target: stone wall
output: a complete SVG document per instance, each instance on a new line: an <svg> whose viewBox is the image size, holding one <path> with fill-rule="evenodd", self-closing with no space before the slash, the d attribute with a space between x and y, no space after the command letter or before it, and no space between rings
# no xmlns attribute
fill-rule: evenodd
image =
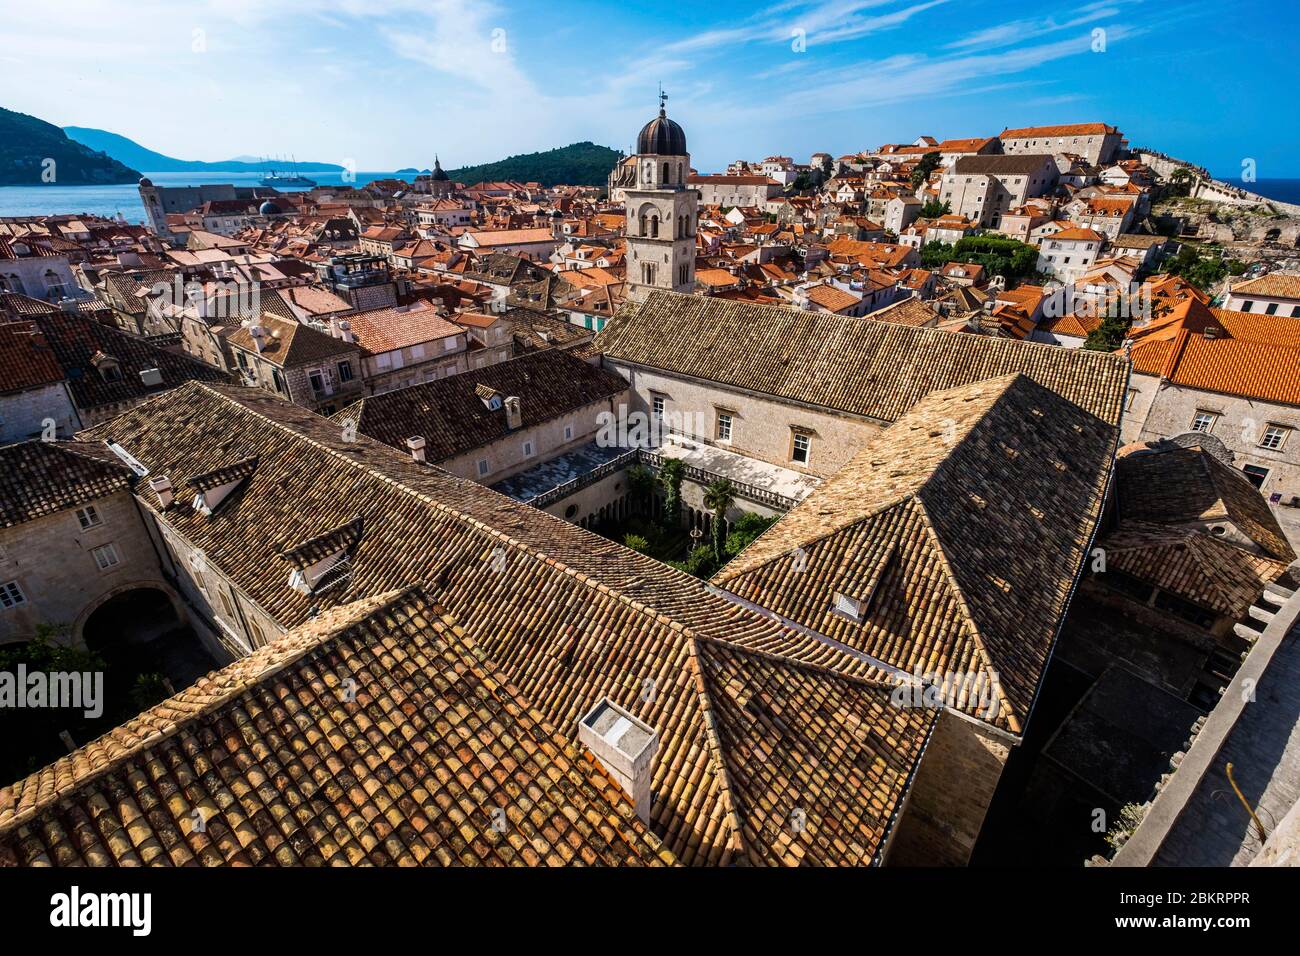
<svg viewBox="0 0 1300 956"><path fill-rule="evenodd" d="M81 426L65 384L59 382L48 385L0 396L0 444L7 444L41 436L45 419L50 418L56 422L56 433L58 438L70 438Z"/></svg>
<svg viewBox="0 0 1300 956"><path fill-rule="evenodd" d="M733 416L732 442L719 446L735 453L819 477L826 477L838 471L872 436L880 432L887 423L778 400L772 397L631 365L605 357L605 363L628 379L631 385L630 410L650 415L654 396L664 397L666 415L682 415L708 439L714 438L719 408ZM809 431L813 442L807 467L791 460L792 433L795 428Z"/></svg>
<svg viewBox="0 0 1300 956"><path fill-rule="evenodd" d="M1011 738L945 710L938 720L915 777L908 799L890 842L886 862L890 866L960 866L967 865L1011 748Z"/></svg>
<svg viewBox="0 0 1300 956"><path fill-rule="evenodd" d="M93 610L113 595L134 586L160 586L164 590L162 569L132 495L124 489L110 496L86 502L95 508L101 523L83 530L74 507L0 531L0 582L16 581L27 601L13 608L0 608L0 643L31 640L41 624L68 625L70 642L80 641L79 627ZM100 571L91 551L108 543L114 544L119 559L116 565Z"/></svg>
<svg viewBox="0 0 1300 956"><path fill-rule="evenodd" d="M1281 494L1284 502L1300 494L1300 407L1195 389L1161 381L1157 376L1134 373L1129 384L1136 392L1123 424L1122 442L1145 441L1171 437L1191 431L1191 424L1199 409L1219 415L1210 431L1235 455L1234 467L1249 465L1268 469L1269 473L1261 488L1263 495ZM1294 428L1280 450L1261 449L1258 443L1265 427L1271 423Z"/></svg>

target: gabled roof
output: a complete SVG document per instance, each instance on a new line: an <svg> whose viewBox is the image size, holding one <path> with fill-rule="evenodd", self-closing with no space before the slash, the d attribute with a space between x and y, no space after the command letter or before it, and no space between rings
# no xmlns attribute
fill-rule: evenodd
<svg viewBox="0 0 1300 956"><path fill-rule="evenodd" d="M1015 733L1022 731L1101 509L1118 430L1020 374L931 394L874 439L849 462L717 574L714 583L895 669L976 674L992 681L998 694L996 714L969 703L964 710ZM835 612L836 593L863 603L859 622Z"/></svg>
<svg viewBox="0 0 1300 956"><path fill-rule="evenodd" d="M1232 288L1232 294L1248 294L1269 297L1295 299L1300 299L1300 274L1279 272L1263 275L1236 285Z"/></svg>
<svg viewBox="0 0 1300 956"><path fill-rule="evenodd" d="M873 819L855 826L860 848L870 858L907 787L911 772L873 775L870 791L821 784L823 768L805 765L786 790L786 804L763 812L779 814L806 807L807 827L799 834L782 834L780 847L755 847L737 807L759 806L766 797L726 773L725 740L744 738L717 731L719 718L698 690L697 642L711 640L781 658L787 668L808 664L877 684L863 694L887 695L892 689L880 669L719 593L692 577L553 516L427 465L361 435L348 442L335 423L256 389L191 384L89 431L91 438L113 437L155 474L167 474L174 484L219 465L230 449L259 456L259 466L241 493L208 518L176 506L158 514L167 533L181 535L233 580L235 588L286 627L302 626L316 613L424 582L441 606L545 719L567 737L576 735L576 721L605 695L657 730L661 739L654 777L653 828L682 863L721 863L795 853L791 841L831 859L859 852L836 842L844 820ZM358 515L366 524L345 585L307 596L287 586L281 553ZM906 740L888 732L898 715L874 710L865 715L878 730L858 743L864 760L883 760L900 769L911 761L936 712L909 708ZM791 703L788 723L796 735L819 722ZM780 738L773 748L824 746ZM816 811L800 801L813 790L820 794ZM843 693L827 687L806 699Z"/></svg>
<svg viewBox="0 0 1300 956"><path fill-rule="evenodd" d="M424 343L435 342L460 334L462 330L455 324L439 314L436 308L423 304L355 312L343 319L349 323L357 341L368 352L376 354L397 350Z"/></svg>
<svg viewBox="0 0 1300 956"><path fill-rule="evenodd" d="M1137 451L1121 456L1117 464L1117 497L1123 522L1144 522L1162 525L1228 519L1266 554L1289 564L1296 556L1266 500L1244 474L1198 447L1171 447Z"/></svg>
<svg viewBox="0 0 1300 956"><path fill-rule="evenodd" d="M58 384L64 380L63 371L35 323L25 322L0 322L0 395Z"/></svg>
<svg viewBox="0 0 1300 956"><path fill-rule="evenodd" d="M0 790L0 865L541 865L660 865L676 862L640 821L617 783L550 727L426 591L418 589L357 602L324 615L188 688L25 780ZM344 693L344 678L355 681L355 694Z"/></svg>
<svg viewBox="0 0 1300 956"><path fill-rule="evenodd" d="M102 445L68 441L51 442L32 440L0 447L0 527L10 527L70 508L81 506L130 487L132 471Z"/></svg>
<svg viewBox="0 0 1300 956"><path fill-rule="evenodd" d="M334 358L357 354L362 346L333 337L310 326L280 318L265 311L257 322L266 330L260 352L251 331L252 326L243 326L231 332L225 341L246 351L257 353L258 357L282 368L289 369Z"/></svg>
<svg viewBox="0 0 1300 956"><path fill-rule="evenodd" d="M83 410L143 399L188 381L229 382L230 376L181 352L161 348L145 340L77 314L55 312L33 319L63 371L76 406ZM91 359L98 353L110 356L119 364L120 380L108 381L97 370ZM140 376L141 371L157 369L162 377L159 385L146 385Z"/></svg>
<svg viewBox="0 0 1300 956"><path fill-rule="evenodd" d="M1040 137L1116 134L1120 131L1116 128L1100 122L1094 123L1073 124L1005 129L999 135L1000 139L1018 139Z"/></svg>
<svg viewBox="0 0 1300 956"><path fill-rule="evenodd" d="M426 440L426 458L431 462L442 462L510 435L505 408L489 409L483 403L479 388L487 388L502 396L519 396L523 430L531 428L622 393L629 386L622 377L557 349L548 349L446 378L364 398L334 415L333 422L355 421L360 432L402 451L408 438L418 435Z"/></svg>
<svg viewBox="0 0 1300 956"><path fill-rule="evenodd" d="M980 336L964 336L866 319L655 291L642 304L628 306L613 319L596 339L596 345L608 359L625 361L883 421L894 421L928 393L1021 371L1108 422L1118 423L1127 375L1126 363L1118 356Z"/></svg>
<svg viewBox="0 0 1300 956"><path fill-rule="evenodd" d="M1135 371L1160 376L1182 386L1300 406L1300 377L1293 372L1300 364L1300 325L1293 318L1210 309L1193 297L1177 303L1169 314L1131 333L1133 343L1130 354ZM1213 329L1208 339L1206 329Z"/></svg>
<svg viewBox="0 0 1300 956"><path fill-rule="evenodd" d="M1107 570L1118 570L1233 620L1242 618L1267 584L1276 581L1286 573L1289 563L1254 553L1206 533L1158 524L1127 520L1118 530L1100 539L1098 545L1105 553Z"/></svg>

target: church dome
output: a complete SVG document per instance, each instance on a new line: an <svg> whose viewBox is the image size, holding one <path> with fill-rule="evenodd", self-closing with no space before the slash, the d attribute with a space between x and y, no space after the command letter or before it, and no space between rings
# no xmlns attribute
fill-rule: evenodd
<svg viewBox="0 0 1300 956"><path fill-rule="evenodd" d="M439 158L435 157L435 168L431 175L432 181L445 182L449 181L449 175L442 169Z"/></svg>
<svg viewBox="0 0 1300 956"><path fill-rule="evenodd" d="M263 216L272 216L279 215L283 212L278 205L268 199L259 206L259 214Z"/></svg>
<svg viewBox="0 0 1300 956"><path fill-rule="evenodd" d="M658 116L643 128L638 136L637 153L642 154L681 156L687 154L686 138L681 126L674 121L667 118L665 110L661 108Z"/></svg>

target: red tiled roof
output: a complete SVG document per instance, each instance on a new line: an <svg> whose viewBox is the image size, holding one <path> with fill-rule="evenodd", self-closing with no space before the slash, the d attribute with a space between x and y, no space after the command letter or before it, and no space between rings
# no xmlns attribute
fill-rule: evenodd
<svg viewBox="0 0 1300 956"><path fill-rule="evenodd" d="M0 325L0 395L58 383L63 380L63 372L57 360L34 322L13 322Z"/></svg>

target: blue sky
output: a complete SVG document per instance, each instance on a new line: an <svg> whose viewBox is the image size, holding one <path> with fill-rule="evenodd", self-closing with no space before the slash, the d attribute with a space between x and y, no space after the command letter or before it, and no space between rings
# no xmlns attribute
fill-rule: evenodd
<svg viewBox="0 0 1300 956"><path fill-rule="evenodd" d="M0 13L0 104L58 123L111 129L169 155L210 161L243 154L288 154L370 170L430 165L435 152L451 167L586 139L625 149L655 110L658 82L670 92L669 111L686 129L696 167L715 172L733 158L786 154L803 161L818 149L839 154L926 134L942 138L994 134L1004 127L1099 120L1118 125L1134 144L1150 145L1232 177L1252 158L1260 178L1300 177L1300 113L1293 83L1300 51L1300 4L1292 0L1102 0L1084 3L965 0L795 0L677 3L667 0L312 0L5 0Z"/></svg>

